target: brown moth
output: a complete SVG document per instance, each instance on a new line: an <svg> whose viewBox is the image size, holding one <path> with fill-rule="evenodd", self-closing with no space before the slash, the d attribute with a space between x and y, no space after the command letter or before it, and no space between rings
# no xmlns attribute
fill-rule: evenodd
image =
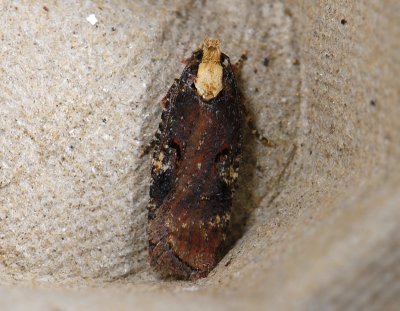
<svg viewBox="0 0 400 311"><path fill-rule="evenodd" d="M194 53L187 61L180 79L176 79L161 103L164 108L156 137L151 174L150 199L148 211L149 256L151 265L161 276L194 280L206 276L220 261L231 215L232 198L238 173L245 109L229 57L220 51L220 41L216 39L205 39L202 48Z"/></svg>

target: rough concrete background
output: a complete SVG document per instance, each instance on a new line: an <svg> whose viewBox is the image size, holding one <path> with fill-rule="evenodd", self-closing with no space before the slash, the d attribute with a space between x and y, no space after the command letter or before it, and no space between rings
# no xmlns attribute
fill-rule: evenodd
<svg viewBox="0 0 400 311"><path fill-rule="evenodd" d="M218 1L214 2L188 1L161 3L150 1L51 2L47 3L3 1L0 5L0 22L5 26L0 32L0 233L0 308L24 309L28 300L31 309L86 309L90 306L105 310L146 304L146 309L200 307L241 309L260 306L272 309L394 309L400 293L399 242L400 132L400 55L400 4L395 1L368 1L364 3L341 1L301 2L289 1ZM137 157L142 147L149 142L157 126L161 110L158 103L183 67L179 62L197 48L205 35L220 37L223 50L234 62L246 50L249 58L244 67L242 88L249 100L249 108L260 131L275 141L278 147L266 149L249 135L235 205L234 238L241 238L209 277L196 283L162 282L151 272L146 261L146 206L148 186L149 159ZM92 25L85 18L95 13L99 23ZM25 296L24 304L18 305L14 300ZM81 294L75 288L88 287Z"/></svg>

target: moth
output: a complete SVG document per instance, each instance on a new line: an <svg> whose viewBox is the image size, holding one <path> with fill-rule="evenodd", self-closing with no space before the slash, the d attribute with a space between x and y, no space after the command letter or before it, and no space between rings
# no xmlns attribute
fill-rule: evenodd
<svg viewBox="0 0 400 311"><path fill-rule="evenodd" d="M163 277L172 277L177 279L194 280L204 277L217 265L223 254L224 241L226 240L231 213L232 199L238 174L242 141L242 130L245 117L245 107L229 57L220 51L220 40L205 38L201 49L193 53L187 61L180 78L176 79L161 102L163 109L159 129L156 134L151 173L150 198L148 209L149 260L152 267Z"/></svg>

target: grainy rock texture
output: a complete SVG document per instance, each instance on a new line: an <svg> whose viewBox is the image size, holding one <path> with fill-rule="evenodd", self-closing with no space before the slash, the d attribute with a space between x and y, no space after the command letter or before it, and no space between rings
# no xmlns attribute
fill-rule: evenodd
<svg viewBox="0 0 400 311"><path fill-rule="evenodd" d="M1 1L0 9L0 106L0 309L70 309L94 307L98 310L125 309L133 305L146 305L146 310L169 308L198 308L263 309L394 309L400 301L400 229L400 137L400 41L400 4L396 1L371 0L366 2L321 1L317 4L306 1L177 1L163 4L151 1L56 2ZM159 281L147 264L146 208L150 163L149 158L139 158L139 153L151 139L158 125L161 109L158 103L183 68L180 61L196 49L206 35L221 38L223 51L235 62L244 51L249 56L242 73L242 87L258 128L276 143L276 148L265 148L248 133L239 183L240 187L235 198L232 237L233 247L209 277L194 283ZM98 21L93 25L85 18L94 13ZM23 304L15 303L22 297L26 298ZM88 287L79 293L74 288Z"/></svg>

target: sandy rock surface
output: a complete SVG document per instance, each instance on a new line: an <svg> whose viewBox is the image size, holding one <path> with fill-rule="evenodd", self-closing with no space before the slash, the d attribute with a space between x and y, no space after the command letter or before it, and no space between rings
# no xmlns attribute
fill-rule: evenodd
<svg viewBox="0 0 400 311"><path fill-rule="evenodd" d="M400 40L400 5L395 1L350 4L346 1L324 1L316 5L306 1L179 1L162 4L151 1L57 2L47 3L3 1L0 5L0 103L0 309L39 310L57 308L65 311L94 307L98 310L125 309L133 305L146 306L146 310L174 307L249 309L254 308L319 310L328 306L332 309L393 309L399 301L400 285L399 250L400 190L400 104ZM160 281L147 264L146 206L148 195L150 159L138 155L150 141L158 125L161 109L159 102L183 68L182 60L198 47L205 36L219 37L223 50L235 63L244 52L248 57L243 69L241 86L258 129L276 143L276 148L266 148L248 132L234 208L232 240L237 242L209 277L194 283Z"/></svg>

